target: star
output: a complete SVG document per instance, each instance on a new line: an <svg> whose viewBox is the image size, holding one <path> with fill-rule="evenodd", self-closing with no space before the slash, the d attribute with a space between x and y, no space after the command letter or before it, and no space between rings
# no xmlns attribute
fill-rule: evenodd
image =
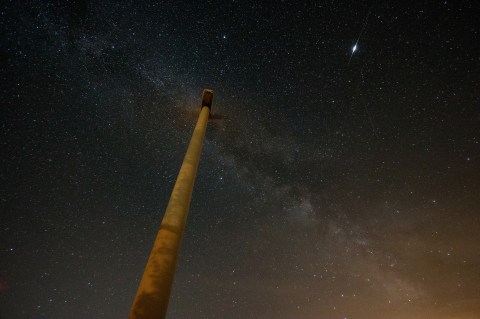
<svg viewBox="0 0 480 319"><path fill-rule="evenodd" d="M4 34L2 45L2 142L0 209L0 318L126 318L196 123L202 89L210 86L216 92L205 138L167 316L182 319L263 317L267 318L436 318L450 305L448 316L480 318L478 280L480 188L478 118L477 72L474 66L477 20L469 8L474 1L459 2L453 7L428 3L381 1L357 2L354 7L269 1L254 6L246 1L218 1L195 5L190 1L172 1L159 6L136 1L72 2L59 6L48 0L32 9L23 0L2 5ZM457 41L451 45L428 46L434 34ZM439 23L439 15L443 21L461 21L462 28L452 28L450 23Z"/></svg>

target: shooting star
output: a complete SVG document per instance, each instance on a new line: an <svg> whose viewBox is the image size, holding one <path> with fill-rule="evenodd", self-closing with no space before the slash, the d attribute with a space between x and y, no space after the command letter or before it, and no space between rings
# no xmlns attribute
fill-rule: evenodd
<svg viewBox="0 0 480 319"><path fill-rule="evenodd" d="M362 28L353 47L352 48L348 64L349 65L355 52L357 51L358 47L358 43L363 33L368 22L369 15L370 15L373 8L373 6L371 6L364 21Z"/></svg>

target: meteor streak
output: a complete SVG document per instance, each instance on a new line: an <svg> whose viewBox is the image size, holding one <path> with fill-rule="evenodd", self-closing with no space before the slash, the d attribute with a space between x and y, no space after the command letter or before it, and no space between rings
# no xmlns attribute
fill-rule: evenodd
<svg viewBox="0 0 480 319"><path fill-rule="evenodd" d="M348 63L348 65L349 65L352 59L353 55L357 49L358 43L364 31L368 21L369 16L373 8L373 6L371 6L364 21L362 28L356 41L355 44L352 49Z"/></svg>

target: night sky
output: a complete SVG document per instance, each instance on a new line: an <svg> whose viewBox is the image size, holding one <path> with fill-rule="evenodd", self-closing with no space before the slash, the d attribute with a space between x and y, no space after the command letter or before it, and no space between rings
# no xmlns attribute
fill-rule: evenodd
<svg viewBox="0 0 480 319"><path fill-rule="evenodd" d="M136 291L199 112L202 89L216 90L212 109L216 119L209 122L170 303L168 318L389 319L480 319L480 49L480 7L476 1L198 1L107 1L92 2L70 1L9 1L0 6L1 169L0 174L0 319L126 318Z"/></svg>

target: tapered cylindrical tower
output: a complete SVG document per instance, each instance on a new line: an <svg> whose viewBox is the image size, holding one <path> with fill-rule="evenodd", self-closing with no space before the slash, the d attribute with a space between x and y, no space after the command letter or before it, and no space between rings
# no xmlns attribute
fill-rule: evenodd
<svg viewBox="0 0 480 319"><path fill-rule="evenodd" d="M128 319L163 319L166 315L172 285L179 251L187 217L197 170L213 98L213 90L205 89L203 92L201 109L199 117L174 187L163 219L138 288Z"/></svg>

